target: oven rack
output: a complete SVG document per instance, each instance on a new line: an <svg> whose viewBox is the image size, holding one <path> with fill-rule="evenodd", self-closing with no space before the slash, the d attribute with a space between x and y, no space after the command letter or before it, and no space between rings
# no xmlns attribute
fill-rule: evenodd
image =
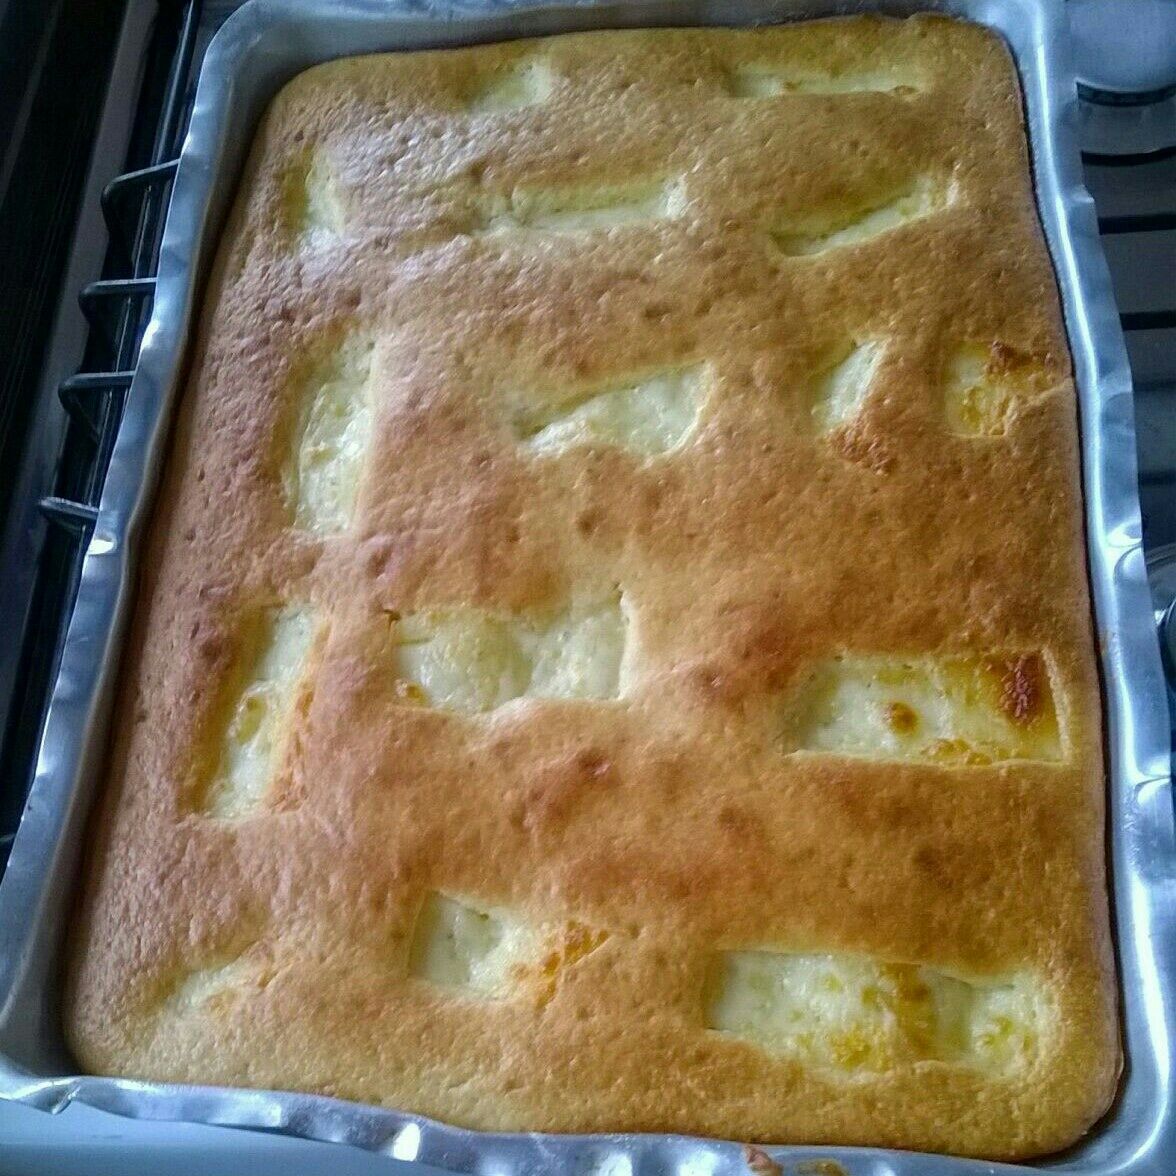
<svg viewBox="0 0 1176 1176"><path fill-rule="evenodd" d="M0 874L32 776L37 740L76 594L82 559L95 522L104 478L152 306L163 225L202 51L208 39L241 0L158 0L157 65L146 71L138 118L155 120L145 161L111 180L101 194L101 211L108 239L102 277L84 286L77 298L90 330L82 369L59 384L57 395L69 421L53 492L40 497L39 510L51 524L34 587L35 621L26 630L10 719L1 754L8 787L21 790L1 811L11 818L0 826ZM1140 133L1151 132L1169 103L1176 109L1176 85L1137 95L1080 86L1088 140L1100 149L1083 153L1087 181L1099 212L1099 226L1115 283L1135 381L1145 545L1152 555L1157 611L1171 667L1176 662L1176 570L1176 262L1176 139L1156 147Z"/></svg>

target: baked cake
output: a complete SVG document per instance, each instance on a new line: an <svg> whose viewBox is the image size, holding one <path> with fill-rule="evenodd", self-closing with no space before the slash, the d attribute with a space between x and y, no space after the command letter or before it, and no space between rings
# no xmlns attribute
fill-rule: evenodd
<svg viewBox="0 0 1176 1176"><path fill-rule="evenodd" d="M1019 1158L1063 1147L1087 1130L1112 1099L1120 1063L1104 866L1104 757L1082 526L1074 387L1054 278L1035 210L1016 74L1004 46L983 28L943 19L846 19L763 29L605 32L333 61L297 76L277 96L261 125L217 259L149 538L66 997L67 1032L85 1068L143 1079L323 1092L491 1131L683 1131L746 1140L870 1144Z"/></svg>

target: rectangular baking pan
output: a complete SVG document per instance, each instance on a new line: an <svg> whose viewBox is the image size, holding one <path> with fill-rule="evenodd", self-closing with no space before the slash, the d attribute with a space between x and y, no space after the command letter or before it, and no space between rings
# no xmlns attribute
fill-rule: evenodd
<svg viewBox="0 0 1176 1176"><path fill-rule="evenodd" d="M1063 0L955 0L860 3L813 0L633 0L623 3L475 0L455 6L417 0L253 0L231 17L207 50L163 239L154 307L108 474L41 743L35 780L0 890L0 1096L53 1112L75 1100L127 1116L223 1124L342 1142L459 1172L694 1173L720 1175L748 1172L740 1145L676 1136L559 1136L486 1134L456 1129L395 1111L302 1094L169 1085L78 1075L62 1039L60 1016L61 951L90 802L103 777L107 722L140 547L178 394L200 289L254 129L268 101L292 75L323 60L349 54L455 45L607 27L767 23L848 13L937 11L985 24L1001 35L1013 52L1023 89L1038 204L1061 291L1078 386L1088 548L1104 687L1110 790L1110 846L1117 953L1127 1064L1117 1104L1085 1142L1035 1167L1090 1176L1172 1176L1176 1171L1176 1111L1171 1068L1176 1021L1176 856L1166 695L1141 546L1130 373L1092 203L1083 187L1075 133L1076 101ZM767 1149L790 1176L814 1161L835 1161L847 1176L975 1176L1029 1169L974 1160L861 1148L780 1147Z"/></svg>

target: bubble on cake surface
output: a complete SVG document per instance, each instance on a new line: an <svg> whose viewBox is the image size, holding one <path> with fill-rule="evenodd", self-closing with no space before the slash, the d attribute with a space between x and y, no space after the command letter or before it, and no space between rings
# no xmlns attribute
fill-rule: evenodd
<svg viewBox="0 0 1176 1176"><path fill-rule="evenodd" d="M282 769L290 739L291 722L304 681L307 658L316 626L312 611L301 607L266 610L244 630L241 652L230 675L216 767L203 792L200 808L210 816L239 820L261 809L275 777Z"/></svg>
<svg viewBox="0 0 1176 1176"><path fill-rule="evenodd" d="M1016 760L1058 762L1064 758L1064 747L1047 660L1037 653L1011 653L987 656L901 657L844 654L816 664L804 677L785 705L784 736L787 750L881 760L900 760L956 766L977 766Z"/></svg>
<svg viewBox="0 0 1176 1176"><path fill-rule="evenodd" d="M707 366L699 364L658 370L571 393L550 390L516 395L512 424L517 438L527 451L536 454L556 454L576 447L601 446L620 448L646 458L671 452L684 444L695 430L710 380Z"/></svg>
<svg viewBox="0 0 1176 1176"><path fill-rule="evenodd" d="M551 618L542 619L464 607L453 607L419 611L402 617L396 624L398 694L409 703L471 714L490 712L518 698L612 700L621 696L628 620L620 592L605 598L571 606Z"/></svg>
<svg viewBox="0 0 1176 1176"><path fill-rule="evenodd" d="M861 955L749 950L721 952L712 959L703 990L704 1021L708 1028L810 1067L846 1076L858 1073L877 1073L920 1062L937 1061L998 1073L1032 1064L1048 1026L1050 1005L1040 985L1029 975L1019 974L991 979L964 978L933 967L887 961Z"/></svg>
<svg viewBox="0 0 1176 1176"><path fill-rule="evenodd" d="M297 418L282 480L296 527L314 534L325 535L345 530L350 524L370 443L373 412L372 387L374 344L369 337L359 335L347 337L329 356L314 365L297 390Z"/></svg>
<svg viewBox="0 0 1176 1176"><path fill-rule="evenodd" d="M798 215L769 227L769 234L776 248L785 256L798 257L811 256L868 242L877 237L925 219L947 209L955 200L955 187L932 177L923 175L899 195L854 211L829 214Z"/></svg>

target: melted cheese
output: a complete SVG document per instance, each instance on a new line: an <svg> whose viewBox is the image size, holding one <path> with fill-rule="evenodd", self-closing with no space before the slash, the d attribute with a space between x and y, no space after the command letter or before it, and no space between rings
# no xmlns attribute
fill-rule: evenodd
<svg viewBox="0 0 1176 1176"><path fill-rule="evenodd" d="M315 369L301 391L301 412L285 474L287 496L293 508L295 526L320 535L344 530L350 522L370 438L372 411L371 399L372 343L366 339L350 338L326 362Z"/></svg>
<svg viewBox="0 0 1176 1176"><path fill-rule="evenodd" d="M811 225L802 223L780 226L771 230L771 235L778 248L787 256L807 256L858 244L939 212L949 206L954 198L953 190L924 176L907 192L891 200L855 214L835 218L823 224L815 217Z"/></svg>
<svg viewBox="0 0 1176 1176"><path fill-rule="evenodd" d="M231 996L249 987L256 987L261 979L262 969L259 961L243 957L239 957L226 963L195 970L182 975L166 1002L168 1010L173 1013L189 1013Z"/></svg>
<svg viewBox="0 0 1176 1176"><path fill-rule="evenodd" d="M558 453L576 446L595 445L615 446L648 458L674 450L683 444L696 426L707 381L703 365L663 370L629 383L625 382L575 398L549 397L554 403L540 404L535 396L514 415L515 433L531 452Z"/></svg>
<svg viewBox="0 0 1176 1176"><path fill-rule="evenodd" d="M409 951L408 974L436 985L486 999L526 998L540 1008L553 1000L565 975L609 939L609 933L591 928L575 920L528 923L509 910L485 908L435 892L427 895L414 929Z"/></svg>
<svg viewBox="0 0 1176 1176"><path fill-rule="evenodd" d="M1025 365L1001 367L994 363L991 349L975 345L964 345L949 360L945 382L945 411L949 428L955 434L968 437L997 437L1007 433L1018 401L1037 390L1046 382L1042 370Z"/></svg>
<svg viewBox="0 0 1176 1176"><path fill-rule="evenodd" d="M891 93L905 96L915 93L922 88L922 82L915 75L895 70L856 70L851 72L833 73L804 72L778 68L768 65L746 65L732 70L728 77L728 89L733 96L743 98L767 98L790 94L804 94Z"/></svg>
<svg viewBox="0 0 1176 1176"><path fill-rule="evenodd" d="M490 233L528 231L555 234L582 234L677 218L686 208L685 190L680 182L666 182L609 187L585 187L539 190L516 189L508 199L486 198L479 232Z"/></svg>
<svg viewBox="0 0 1176 1176"><path fill-rule="evenodd" d="M615 700L622 692L622 670L628 625L620 596L589 607L572 608L544 626L516 616L503 616L465 607L416 613L402 618L397 628L399 676L406 699L418 698L428 706L468 713L488 712L516 698Z"/></svg>
<svg viewBox="0 0 1176 1176"><path fill-rule="evenodd" d="M1047 667L1038 655L907 659L846 655L818 665L793 698L786 724L789 749L886 760L913 760L958 765L986 764L1010 760L1060 761L1064 753Z"/></svg>
<svg viewBox="0 0 1176 1176"><path fill-rule="evenodd" d="M868 396L883 350L881 343L867 342L852 347L848 354L820 377L817 383L815 400L812 411L815 424L819 432L828 432L851 421L855 417Z"/></svg>
<svg viewBox="0 0 1176 1176"><path fill-rule="evenodd" d="M272 779L280 767L288 736L288 722L297 685L301 679L314 628L311 613L293 608L268 618L249 662L241 669L240 682L223 737L218 768L207 790L204 807L211 816L238 819L249 815L261 805Z"/></svg>
<svg viewBox="0 0 1176 1176"><path fill-rule="evenodd" d="M417 921L410 950L409 974L437 985L462 989L481 997L501 997L507 995L522 972L538 953L541 945L535 932L508 912L500 910L483 910L438 893L432 893L427 897Z"/></svg>
<svg viewBox="0 0 1176 1176"><path fill-rule="evenodd" d="M499 113L541 104L548 100L554 87L555 76L546 62L536 60L527 62L494 76L469 99L469 107L476 113Z"/></svg>
<svg viewBox="0 0 1176 1176"><path fill-rule="evenodd" d="M345 212L337 181L325 152L315 151L306 174L305 234L313 244L322 243L342 234L345 227Z"/></svg>
<svg viewBox="0 0 1176 1176"><path fill-rule="evenodd" d="M981 982L968 981L931 968L848 955L786 953L771 951L736 951L718 956L709 976L704 1000L707 1026L809 1066L846 1074L880 1071L917 1061L955 1062L994 1072L1028 1064L1038 1051L1047 1018L1045 1000L1037 985L1024 976Z"/></svg>

